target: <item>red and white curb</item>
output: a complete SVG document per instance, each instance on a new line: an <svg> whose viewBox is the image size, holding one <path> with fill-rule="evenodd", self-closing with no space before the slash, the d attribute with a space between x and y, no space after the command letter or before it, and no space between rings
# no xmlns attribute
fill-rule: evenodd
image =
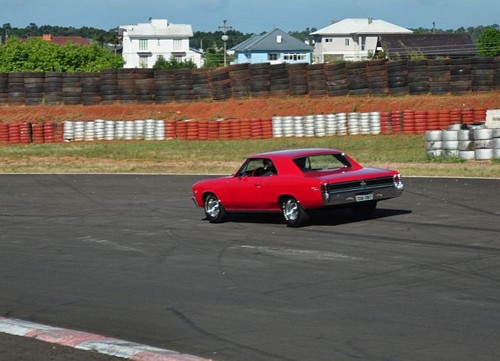
<svg viewBox="0 0 500 361"><path fill-rule="evenodd" d="M175 351L167 350L122 340L89 333L44 325L16 319L4 318L0 316L0 332L18 336L30 337L38 340L84 350L97 352L126 359L137 361L209 361L209 360L186 354L182 354Z"/></svg>

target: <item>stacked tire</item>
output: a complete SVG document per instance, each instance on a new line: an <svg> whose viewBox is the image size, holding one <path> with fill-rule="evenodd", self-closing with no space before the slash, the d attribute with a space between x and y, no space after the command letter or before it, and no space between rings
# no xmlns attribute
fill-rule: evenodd
<svg viewBox="0 0 500 361"><path fill-rule="evenodd" d="M414 60L412 61L408 61L408 78L409 90L410 94L426 94L430 91L429 83L428 60Z"/></svg>
<svg viewBox="0 0 500 361"><path fill-rule="evenodd" d="M349 90L347 76L346 63L334 63L330 64L325 64L324 70L326 81L326 86L327 92L329 96L343 96L348 94Z"/></svg>
<svg viewBox="0 0 500 361"><path fill-rule="evenodd" d="M8 74L8 104L16 106L19 105L25 105L25 94L24 77L24 73L20 72L12 72Z"/></svg>
<svg viewBox="0 0 500 361"><path fill-rule="evenodd" d="M371 95L382 96L386 95L388 92L388 74L386 66L386 62L385 58L380 60L374 60L367 63L366 69L369 89Z"/></svg>
<svg viewBox="0 0 500 361"><path fill-rule="evenodd" d="M209 79L208 73L206 69L193 69L192 73L193 87L193 95L195 100L201 100L210 99L211 95Z"/></svg>
<svg viewBox="0 0 500 361"><path fill-rule="evenodd" d="M104 70L100 72L100 88L101 100L103 104L108 105L112 104L118 100L118 84L117 69L107 69L109 70Z"/></svg>
<svg viewBox="0 0 500 361"><path fill-rule="evenodd" d="M471 58L464 59L453 59L450 68L450 89L452 94L460 94L470 92L472 88L471 77L472 65Z"/></svg>
<svg viewBox="0 0 500 361"><path fill-rule="evenodd" d="M266 97L270 95L270 84L271 80L270 73L270 63L259 63L257 64L250 64L249 68L250 72L250 79L251 95L255 97Z"/></svg>
<svg viewBox="0 0 500 361"><path fill-rule="evenodd" d="M326 80L324 72L324 64L313 64L308 66L308 72L307 70L308 78L308 88L309 96L313 98L323 97L327 95L327 89Z"/></svg>
<svg viewBox="0 0 500 361"><path fill-rule="evenodd" d="M290 92L289 91L290 86L289 79L288 71L286 63L271 65L269 69L270 79L270 92L272 96L288 96Z"/></svg>
<svg viewBox="0 0 500 361"><path fill-rule="evenodd" d="M403 60L393 61L386 63L387 74L388 78L388 83L389 89L391 94L397 96L402 95L406 95L409 93L408 80L408 69L407 62Z"/></svg>
<svg viewBox="0 0 500 361"><path fill-rule="evenodd" d="M101 103L102 99L101 99L100 76L100 72L89 72L81 74L82 94L82 105L97 105Z"/></svg>
<svg viewBox="0 0 500 361"><path fill-rule="evenodd" d="M78 105L82 103L82 93L81 72L63 72L62 87L62 91L63 103L66 105Z"/></svg>
<svg viewBox="0 0 500 361"><path fill-rule="evenodd" d="M429 60L428 68L429 70L429 90L431 94L436 95L445 94L450 91L450 82L451 78L450 67L451 61L448 59L437 59L433 60Z"/></svg>
<svg viewBox="0 0 500 361"><path fill-rule="evenodd" d="M369 88L367 75L366 68L366 62L350 62L346 64L346 73L349 91L348 95L369 95Z"/></svg>
<svg viewBox="0 0 500 361"><path fill-rule="evenodd" d="M472 70L471 74L472 84L472 91L489 91L493 89L495 84L496 63L494 57L476 57L472 59Z"/></svg>
<svg viewBox="0 0 500 361"><path fill-rule="evenodd" d="M194 95L193 84L192 73L191 69L179 69L174 72L175 90L175 101L181 103L190 102L194 100Z"/></svg>
<svg viewBox="0 0 500 361"><path fill-rule="evenodd" d="M163 104L173 102L175 99L175 82L174 71L170 70L156 70L154 74L155 82L155 102L158 104Z"/></svg>
<svg viewBox="0 0 500 361"><path fill-rule="evenodd" d="M231 81L229 77L229 72L227 68L222 68L214 70L210 73L209 78L211 91L213 99L217 101L229 99L231 96Z"/></svg>
<svg viewBox="0 0 500 361"><path fill-rule="evenodd" d="M9 95L8 88L8 74L6 73L0 73L0 105L7 104L8 102L8 93Z"/></svg>
<svg viewBox="0 0 500 361"><path fill-rule="evenodd" d="M249 66L248 62L243 64L233 65L229 67L229 75L231 91L232 97L237 99L241 98L245 98L250 96L250 75Z"/></svg>
<svg viewBox="0 0 500 361"><path fill-rule="evenodd" d="M44 100L44 92L45 74L42 72L28 72L24 74L25 101L25 105L32 106L40 105Z"/></svg>
<svg viewBox="0 0 500 361"><path fill-rule="evenodd" d="M289 64L288 67L289 83L290 91L290 95L295 96L302 96L307 94L309 90L308 87L308 83L307 72L308 64L304 63L298 63L296 64Z"/></svg>
<svg viewBox="0 0 500 361"><path fill-rule="evenodd" d="M48 105L61 105L63 102L63 72L46 72L44 81L45 85L44 89L45 99L45 103Z"/></svg>

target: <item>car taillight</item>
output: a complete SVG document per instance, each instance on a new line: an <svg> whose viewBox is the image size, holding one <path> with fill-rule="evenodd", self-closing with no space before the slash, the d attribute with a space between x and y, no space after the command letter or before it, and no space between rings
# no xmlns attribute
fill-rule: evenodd
<svg viewBox="0 0 500 361"><path fill-rule="evenodd" d="M397 174L393 176L393 178L394 186L398 189L403 189L403 187L402 178L400 174Z"/></svg>

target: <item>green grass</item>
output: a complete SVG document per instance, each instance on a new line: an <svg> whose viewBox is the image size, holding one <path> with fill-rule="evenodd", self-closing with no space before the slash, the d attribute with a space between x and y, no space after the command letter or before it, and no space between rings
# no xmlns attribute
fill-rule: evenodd
<svg viewBox="0 0 500 361"><path fill-rule="evenodd" d="M394 168L406 175L429 176L472 176L500 178L500 161L482 162L462 162L455 160L429 160L426 155L423 137L419 135L379 135L377 136L355 136L308 138L279 138L260 140L204 141L185 141L175 140L152 142L111 142L47 144L14 145L0 146L0 172L7 173L32 172L37 173L130 173L199 173L226 174L234 172L243 160L250 154L266 151L307 147L322 147L339 149L346 152L363 165Z"/></svg>

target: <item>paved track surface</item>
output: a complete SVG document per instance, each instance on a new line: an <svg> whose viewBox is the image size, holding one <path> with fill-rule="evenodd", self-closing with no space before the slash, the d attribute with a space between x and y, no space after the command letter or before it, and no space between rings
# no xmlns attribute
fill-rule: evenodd
<svg viewBox="0 0 500 361"><path fill-rule="evenodd" d="M239 215L223 225L209 224L190 200L190 187L200 176L88 175L0 175L0 316L94 333L221 361L278 360L498 360L500 356L500 180L438 179L406 179L406 191L400 198L380 203L375 219L357 222L344 210L316 213L312 225L298 229L286 228L279 216ZM0 360L114 360L118 358L76 350L0 333Z"/></svg>

